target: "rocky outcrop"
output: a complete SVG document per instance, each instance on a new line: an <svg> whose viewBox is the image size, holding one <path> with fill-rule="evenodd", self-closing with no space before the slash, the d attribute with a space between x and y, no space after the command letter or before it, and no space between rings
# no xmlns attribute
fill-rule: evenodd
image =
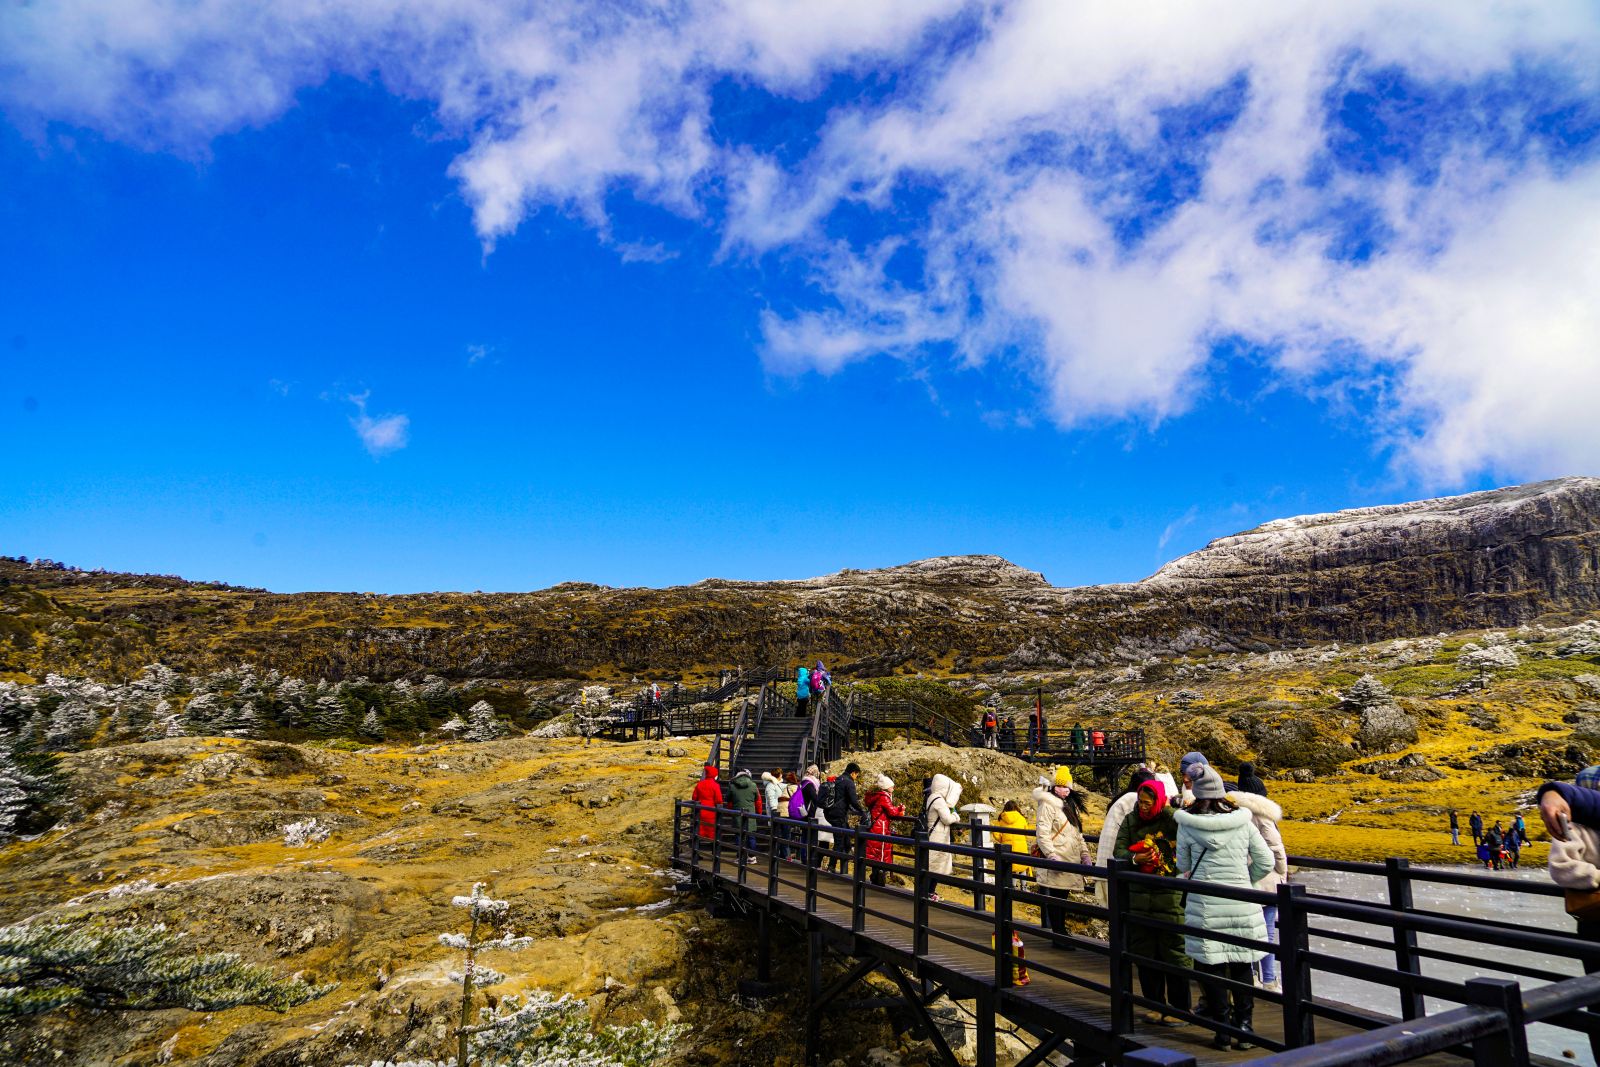
<svg viewBox="0 0 1600 1067"><path fill-rule="evenodd" d="M1570 478L1456 497L1276 520L1175 560L1142 582L1068 589L995 556L940 557L880 570L850 570L800 581L740 582L716 579L669 589L615 589L573 582L527 594L276 594L139 577L43 569L0 558L0 601L10 641L0 643L0 669L42 676L47 670L125 677L155 658L195 671L248 661L305 677L484 677L527 680L574 676L671 678L676 672L824 657L841 677L881 675L905 669L1029 669L1118 664L1173 653L1254 651L1333 640L1358 642L1575 617L1600 611L1600 478Z"/></svg>

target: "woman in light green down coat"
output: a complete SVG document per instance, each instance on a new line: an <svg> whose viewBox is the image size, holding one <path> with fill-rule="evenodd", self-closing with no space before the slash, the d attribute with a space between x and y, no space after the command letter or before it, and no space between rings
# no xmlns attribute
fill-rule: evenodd
<svg viewBox="0 0 1600 1067"><path fill-rule="evenodd" d="M1178 812L1177 868L1192 879L1249 889L1274 868L1274 859L1248 811L1238 809L1226 800L1224 784L1214 770L1207 768L1193 786L1195 802L1189 809ZM1262 951L1188 934L1185 939L1186 952L1193 959L1206 994L1206 1013L1213 1019L1250 1032L1253 1012L1252 964L1262 956ZM1190 928L1224 933L1257 941L1267 939L1261 905L1204 894L1202 887L1191 887L1185 907L1185 924ZM1213 1046L1227 1049L1231 1039L1219 1032ZM1234 1048L1248 1049L1254 1044L1243 1037L1232 1042ZM1240 983L1240 987L1223 986L1216 978Z"/></svg>

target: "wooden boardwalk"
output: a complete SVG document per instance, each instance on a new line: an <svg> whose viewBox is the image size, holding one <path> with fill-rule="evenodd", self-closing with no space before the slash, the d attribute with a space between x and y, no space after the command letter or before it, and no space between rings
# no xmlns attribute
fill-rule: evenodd
<svg viewBox="0 0 1600 1067"><path fill-rule="evenodd" d="M1278 951L1287 995L1256 991L1253 1025L1260 1045L1248 1051L1213 1049L1215 1030L1196 1017L1180 1028L1147 1023L1132 971L1134 956L1114 946L1125 942L1128 923L1113 910L1079 902L1070 908L1081 920L1110 920L1110 938L1053 934L1033 919L1034 908L1045 900L1026 879L1012 874L1009 852L958 845L933 846L920 839L893 838L899 857L889 886L871 884L864 846L873 834L835 829L840 874L772 855L765 829L776 822L785 834L806 834L806 824L760 818L755 850L741 857L730 834L708 839L696 836L698 809L680 802L675 822L674 865L758 919L761 941L758 971L766 973L768 923L783 920L808 934L811 1001L807 1048L815 1057L822 1010L857 980L877 970L894 979L927 1031L935 1030L925 1008L940 996L973 1003L980 1067L993 1065L997 1019L1029 1034L1039 1043L1027 1067L1069 1048L1073 1064L1351 1064L1498 1065L1556 1063L1527 1054L1524 1026L1539 1017L1582 1031L1600 1031L1600 1017L1575 1010L1600 1004L1600 977L1573 979L1523 995L1514 983L1481 978L1456 985L1425 974L1420 959L1450 957L1418 944L1417 932L1535 948L1553 955L1576 955L1585 944L1570 937L1491 924L1481 926L1409 908L1409 892L1392 908L1306 895L1300 886L1277 897L1196 882L1191 891L1278 901L1284 937ZM1387 1018L1314 996L1313 974L1331 972L1394 985L1397 1003L1415 1003L1415 1019ZM1392 948L1397 962L1393 972L1311 949L1307 931L1315 916L1390 927L1377 937L1349 934L1352 943ZM1023 940L1030 982L1017 985L1011 953L995 951L1014 934ZM927 856L938 850L957 854L957 873L936 878L927 873ZM844 977L823 988L823 957L830 950L847 966ZM1463 1006L1422 1019L1423 996ZM1120 869L1093 869L1115 883L1150 878ZM911 892L911 885L937 885L942 901ZM1380 876L1390 868L1362 864Z"/></svg>

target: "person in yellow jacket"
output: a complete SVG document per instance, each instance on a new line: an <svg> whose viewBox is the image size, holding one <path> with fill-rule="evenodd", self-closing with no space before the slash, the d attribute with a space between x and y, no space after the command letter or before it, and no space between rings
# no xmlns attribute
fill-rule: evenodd
<svg viewBox="0 0 1600 1067"><path fill-rule="evenodd" d="M1007 832L1006 831L1031 830L1032 827L1022 812L1017 801L1013 800L1007 802L997 818L992 835L995 844L1009 846L1015 857L1022 857L1031 854L1033 840L1031 835ZM1013 872L1030 878L1033 874L1031 867L1013 864Z"/></svg>

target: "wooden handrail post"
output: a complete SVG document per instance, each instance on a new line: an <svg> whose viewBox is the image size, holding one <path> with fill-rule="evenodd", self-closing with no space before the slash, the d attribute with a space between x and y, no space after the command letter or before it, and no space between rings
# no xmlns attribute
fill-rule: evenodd
<svg viewBox="0 0 1600 1067"><path fill-rule="evenodd" d="M677 799L674 803L673 828L673 846L672 855L675 861L682 856L681 828L683 807L683 801Z"/></svg>
<svg viewBox="0 0 1600 1067"><path fill-rule="evenodd" d="M1109 906L1108 937L1109 986L1111 991L1111 1032L1115 1035L1131 1033L1133 1029L1132 972L1129 964L1126 914L1128 909L1127 882L1121 877L1130 867L1129 861L1113 858L1108 863L1106 876Z"/></svg>
<svg viewBox="0 0 1600 1067"><path fill-rule="evenodd" d="M713 820L712 853L712 873L714 877L720 874L721 866L723 837L725 832L721 808L712 808Z"/></svg>
<svg viewBox="0 0 1600 1067"><path fill-rule="evenodd" d="M1469 999L1474 1004L1501 1009L1506 1018L1506 1031L1475 1039L1472 1043L1474 1067L1528 1067L1530 1059L1522 994L1519 984L1510 980L1494 978L1473 978L1465 983Z"/></svg>
<svg viewBox="0 0 1600 1067"><path fill-rule="evenodd" d="M700 833L699 835L701 813L699 804L690 801L688 805L690 813L689 839L691 866L698 868L700 861Z"/></svg>
<svg viewBox="0 0 1600 1067"><path fill-rule="evenodd" d="M1385 860L1386 877L1390 907L1396 912L1407 913L1413 909L1413 897L1408 858L1391 857ZM1396 970L1409 974L1421 974L1421 963L1416 953L1417 943L1416 932L1399 924L1401 918L1397 915L1397 924L1393 930ZM1400 990L1402 1019L1422 1018L1426 1013L1425 999L1422 993L1413 986L1409 988L1402 986Z"/></svg>
<svg viewBox="0 0 1600 1067"><path fill-rule="evenodd" d="M1307 954L1309 950L1308 919L1305 908L1307 891L1304 885L1284 882L1278 886L1279 966L1283 995L1282 1011L1285 1043L1291 1048L1301 1047L1315 1043L1314 1015L1309 1009L1312 987Z"/></svg>
<svg viewBox="0 0 1600 1067"><path fill-rule="evenodd" d="M1013 986L1012 946L1013 928L1012 899L1013 869L1011 845L999 844L996 849L995 909L994 913L995 983L996 990L1002 990Z"/></svg>
<svg viewBox="0 0 1600 1067"><path fill-rule="evenodd" d="M974 882L973 897L974 909L981 912L986 910L985 877L985 863L981 853L975 853L971 859L972 874ZM978 814L974 811L969 819L970 846L975 849L981 848L983 825Z"/></svg>
<svg viewBox="0 0 1600 1067"><path fill-rule="evenodd" d="M816 912L817 900L818 869L820 864L819 847L819 833L817 824L808 820L804 832L806 844L805 859L806 866L804 911L809 914Z"/></svg>
<svg viewBox="0 0 1600 1067"><path fill-rule="evenodd" d="M914 877L914 955L921 956L927 954L929 942L928 928L929 910L927 896L930 891L928 845L927 833L923 831L915 834L913 863Z"/></svg>
<svg viewBox="0 0 1600 1067"><path fill-rule="evenodd" d="M779 827L778 820L780 816L768 816L769 835L768 840L769 845L768 868L767 876L768 880L767 894L769 898L776 898L778 893L779 846L778 841Z"/></svg>
<svg viewBox="0 0 1600 1067"><path fill-rule="evenodd" d="M865 834L860 829L853 831L853 846L852 931L859 934L864 931L866 919L866 897L867 875L865 854L867 841Z"/></svg>

